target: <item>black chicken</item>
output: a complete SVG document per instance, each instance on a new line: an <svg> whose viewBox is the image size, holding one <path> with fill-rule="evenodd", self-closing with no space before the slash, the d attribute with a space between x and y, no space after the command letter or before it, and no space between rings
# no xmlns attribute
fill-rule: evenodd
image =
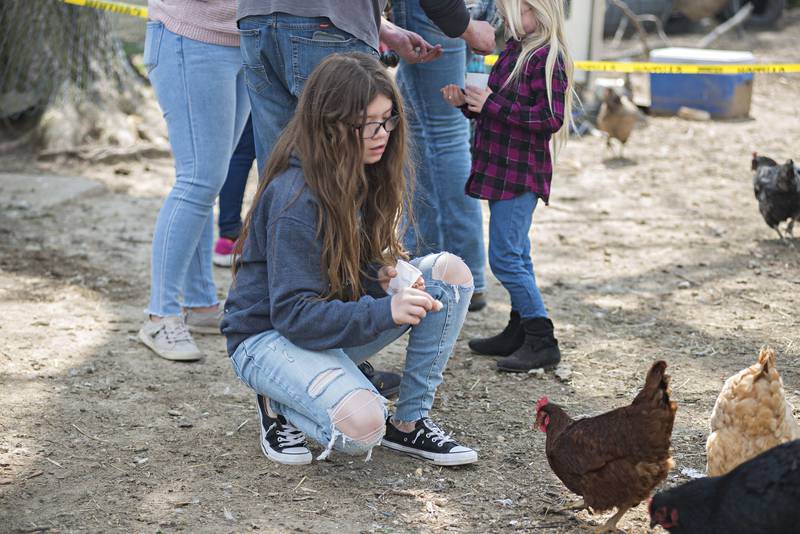
<svg viewBox="0 0 800 534"><path fill-rule="evenodd" d="M779 224L788 219L789 223L786 230L792 237L794 222L800 219L800 177L793 161L789 160L781 166L773 159L755 154L754 152L751 167L754 173L753 182L755 196L759 203L759 209L766 223L777 232L781 240L785 239L779 228Z"/></svg>
<svg viewBox="0 0 800 534"><path fill-rule="evenodd" d="M796 534L800 528L800 440L795 440L775 447L742 464L724 476L698 479L681 486L658 493L652 498L649 507L651 527L658 524L673 534Z"/></svg>

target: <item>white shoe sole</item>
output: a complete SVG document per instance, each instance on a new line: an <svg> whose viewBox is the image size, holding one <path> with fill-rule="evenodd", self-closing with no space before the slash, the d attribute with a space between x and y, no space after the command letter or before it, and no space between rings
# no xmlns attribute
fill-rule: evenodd
<svg viewBox="0 0 800 534"><path fill-rule="evenodd" d="M474 463L478 461L478 455L476 451L472 450L466 451L459 453L451 453L443 454L426 452L412 447L408 447L391 442L383 439L381 443L384 447L430 462L436 465L445 466L454 466Z"/></svg>
<svg viewBox="0 0 800 534"><path fill-rule="evenodd" d="M233 262L232 255L221 255L214 253L212 261L215 266L222 267L231 267Z"/></svg>
<svg viewBox="0 0 800 534"><path fill-rule="evenodd" d="M161 358L172 361L197 361L203 358L203 353L199 351L195 353L179 354L166 354L158 351L150 336L140 330L138 334L139 340Z"/></svg>
<svg viewBox="0 0 800 534"><path fill-rule="evenodd" d="M277 463L288 465L306 465L312 463L313 456L309 450L305 453L293 454L285 454L272 450L267 444L265 437L265 432L262 424L261 429L261 438L260 443L263 454L269 459Z"/></svg>

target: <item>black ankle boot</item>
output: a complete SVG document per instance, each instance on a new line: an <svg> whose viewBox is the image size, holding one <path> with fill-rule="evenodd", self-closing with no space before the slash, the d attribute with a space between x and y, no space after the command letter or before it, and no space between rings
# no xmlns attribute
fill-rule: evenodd
<svg viewBox="0 0 800 534"><path fill-rule="evenodd" d="M475 353L483 355L508 356L521 347L523 343L525 335L522 327L519 313L515 311L511 311L509 322L505 328L500 334L487 338L473 339L468 342L470 349Z"/></svg>
<svg viewBox="0 0 800 534"><path fill-rule="evenodd" d="M499 370L509 372L526 372L533 369L542 368L546 369L556 367L560 361L561 357L557 339L553 336L553 324L549 318L540 317L522 321L522 328L524 332L524 341L521 347L509 356L498 361L497 366Z"/></svg>

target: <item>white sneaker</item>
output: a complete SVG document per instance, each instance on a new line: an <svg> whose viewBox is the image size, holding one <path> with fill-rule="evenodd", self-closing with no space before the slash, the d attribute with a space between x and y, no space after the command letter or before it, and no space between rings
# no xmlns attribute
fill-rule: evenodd
<svg viewBox="0 0 800 534"><path fill-rule="evenodd" d="M185 324L190 332L205 334L221 334L220 325L223 315L222 305L217 311L205 312L197 312L190 309L186 309L183 316Z"/></svg>
<svg viewBox="0 0 800 534"><path fill-rule="evenodd" d="M168 360L177 361L195 361L201 359L203 355L192 338L181 316L168 316L155 321L147 319L138 334L139 339L148 347L159 356Z"/></svg>

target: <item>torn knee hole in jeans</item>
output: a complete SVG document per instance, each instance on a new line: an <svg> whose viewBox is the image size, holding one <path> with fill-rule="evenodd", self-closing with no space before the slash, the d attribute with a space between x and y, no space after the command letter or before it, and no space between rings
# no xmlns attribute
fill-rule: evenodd
<svg viewBox="0 0 800 534"><path fill-rule="evenodd" d="M323 393L328 386L336 379L344 374L344 370L341 368L333 368L322 372L315 377L309 385L307 391L308 395L313 399L316 398Z"/></svg>
<svg viewBox="0 0 800 534"><path fill-rule="evenodd" d="M385 432L384 409L385 400L371 391L364 389L360 389L351 392L328 411L331 423L331 439L326 448L318 459L324 459L328 457L337 439L341 438L343 447L348 441L357 443L369 450L367 460L371 457L371 451L373 447L378 445ZM378 409L373 408L375 404L379 405Z"/></svg>
<svg viewBox="0 0 800 534"><path fill-rule="evenodd" d="M453 286L459 286L464 287L473 285L473 279L472 274L469 268L461 258L449 253L442 253L435 261L432 270L432 278ZM458 301L458 290L455 295L457 303Z"/></svg>

